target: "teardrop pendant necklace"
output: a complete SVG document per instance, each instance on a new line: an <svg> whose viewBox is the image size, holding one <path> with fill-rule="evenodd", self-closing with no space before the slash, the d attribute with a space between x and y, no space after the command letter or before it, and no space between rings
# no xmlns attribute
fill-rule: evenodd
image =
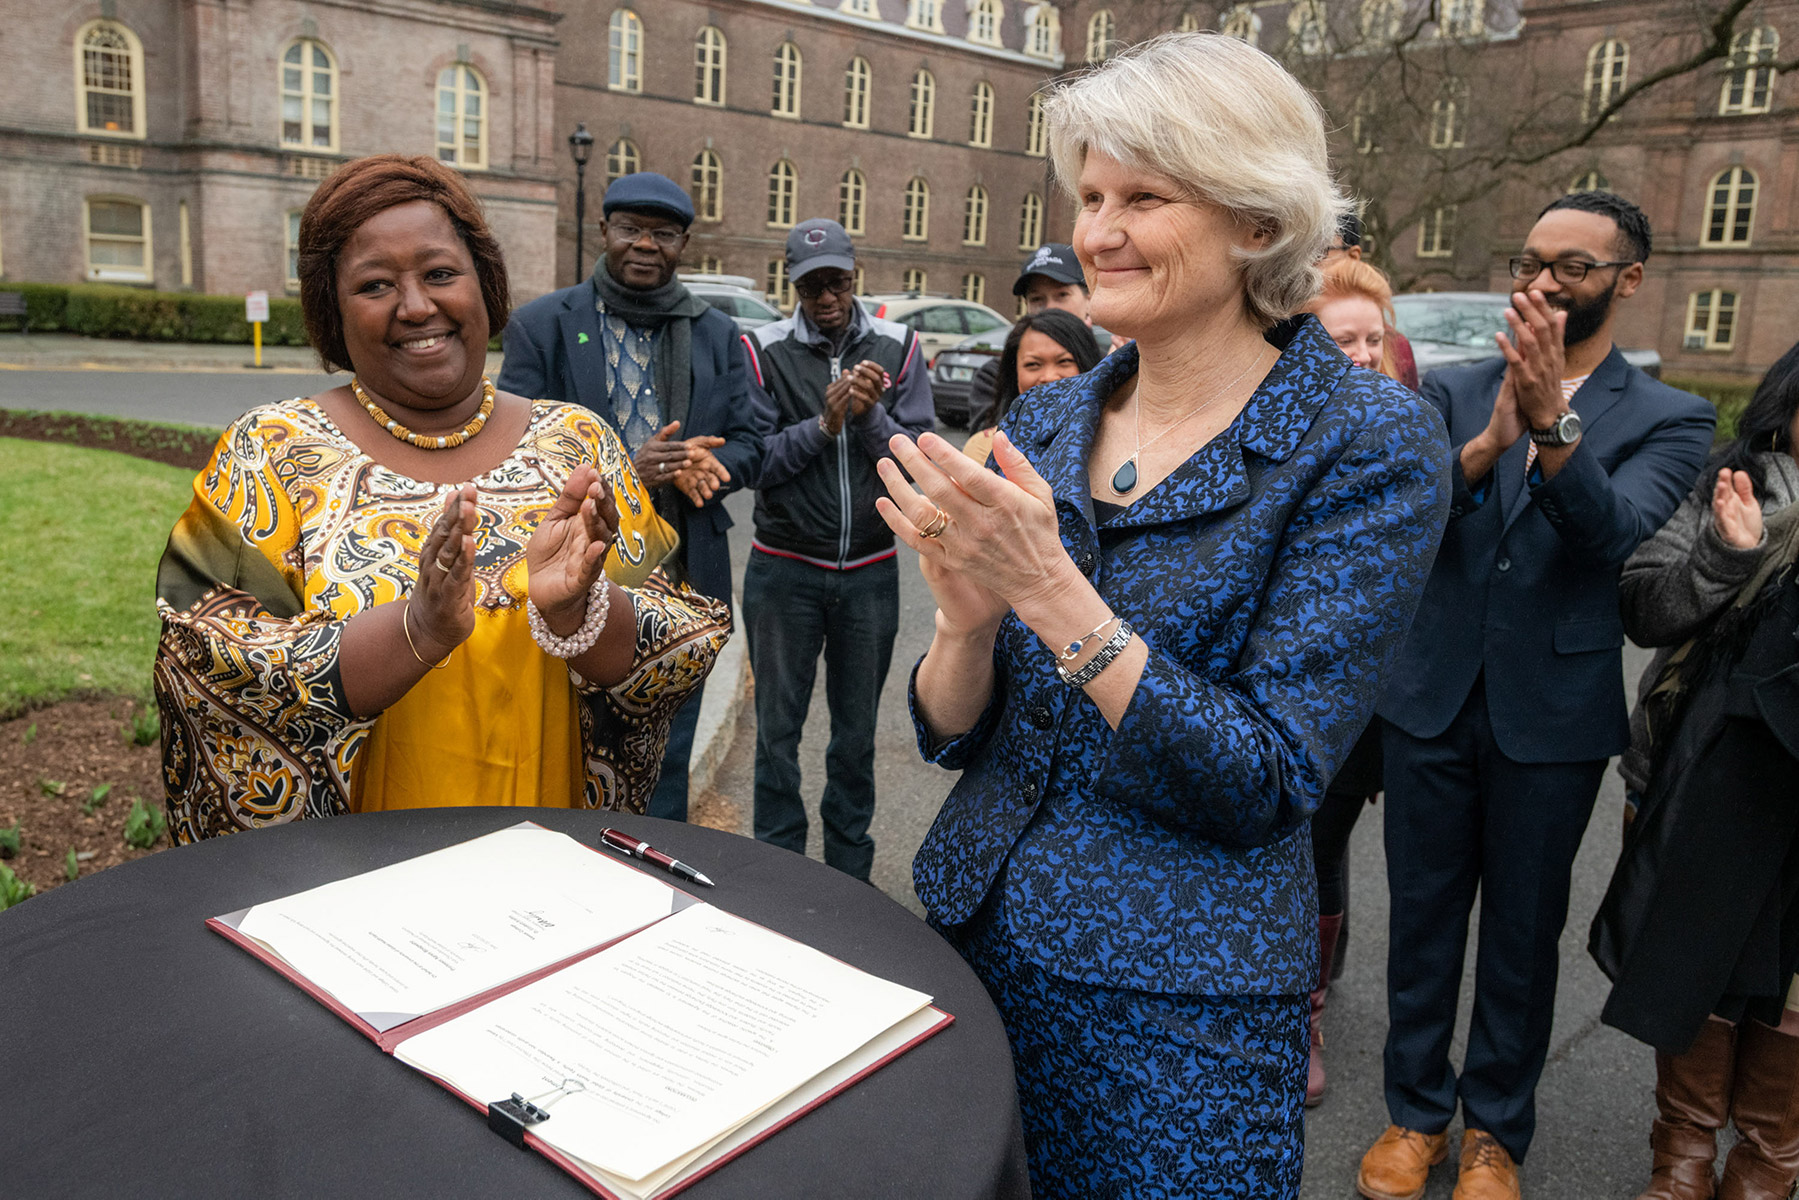
<svg viewBox="0 0 1799 1200"><path fill-rule="evenodd" d="M1208 410L1231 393L1232 389L1264 359L1259 352L1251 363L1211 399L1199 405L1145 443L1141 437L1141 402L1140 393L1133 398L1136 448L1133 453L1114 473L1109 485L1114 494L1123 497L1134 491L1139 482L1138 460L1143 452L1195 417Z"/></svg>

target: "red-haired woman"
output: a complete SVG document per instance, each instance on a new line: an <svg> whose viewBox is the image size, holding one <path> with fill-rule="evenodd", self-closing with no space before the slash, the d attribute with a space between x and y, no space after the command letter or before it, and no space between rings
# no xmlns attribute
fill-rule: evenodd
<svg viewBox="0 0 1799 1200"><path fill-rule="evenodd" d="M642 809L658 771L669 715L707 671L729 628L720 607L651 576L672 542L612 432L586 410L499 393L483 374L487 343L508 319L508 278L498 244L459 175L434 160L387 155L352 162L321 184L301 217L298 273L307 332L326 367L353 372L346 386L248 411L224 432L169 543L157 577L163 631L153 674L163 722L164 772L173 835L181 842L303 817L407 807L486 804Z"/></svg>

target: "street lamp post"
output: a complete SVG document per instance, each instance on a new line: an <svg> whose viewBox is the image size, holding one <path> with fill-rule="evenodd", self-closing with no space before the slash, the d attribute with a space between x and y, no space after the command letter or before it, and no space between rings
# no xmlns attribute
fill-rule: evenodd
<svg viewBox="0 0 1799 1200"><path fill-rule="evenodd" d="M576 169L577 179L574 210L576 230L575 235L576 285L584 278L587 269L584 254L584 228L585 206L584 173L594 141L593 135L587 130L584 122L579 122L576 129L568 138L571 153Z"/></svg>

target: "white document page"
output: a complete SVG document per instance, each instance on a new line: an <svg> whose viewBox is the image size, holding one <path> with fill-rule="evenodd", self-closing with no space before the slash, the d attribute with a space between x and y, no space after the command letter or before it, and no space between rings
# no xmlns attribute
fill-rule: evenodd
<svg viewBox="0 0 1799 1200"><path fill-rule="evenodd" d="M530 1099L573 1082L571 1090L547 1099L552 1118L531 1131L549 1144L624 1180L642 1180L712 1142L928 1005L930 997L868 974L792 940L708 906L694 906L588 959L399 1044L395 1056L484 1103L519 1092Z"/></svg>
<svg viewBox="0 0 1799 1200"><path fill-rule="evenodd" d="M251 908L239 925L239 932L260 942L349 1009L358 1013L423 1015L635 930L670 914L679 895L672 887L552 830L513 828Z"/></svg>

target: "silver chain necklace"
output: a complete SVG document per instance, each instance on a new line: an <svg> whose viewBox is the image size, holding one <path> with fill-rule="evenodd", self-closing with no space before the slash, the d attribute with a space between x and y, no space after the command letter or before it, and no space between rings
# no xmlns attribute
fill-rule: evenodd
<svg viewBox="0 0 1799 1200"><path fill-rule="evenodd" d="M1175 430L1215 405L1231 393L1232 389L1262 361L1263 355L1259 352L1250 364L1212 398L1198 406L1156 435L1146 444L1141 437L1141 402L1140 389L1134 399L1134 421L1136 448L1132 455L1116 470L1110 482L1110 489L1118 496L1127 496L1136 488L1139 481L1138 460L1143 450L1154 445Z"/></svg>

